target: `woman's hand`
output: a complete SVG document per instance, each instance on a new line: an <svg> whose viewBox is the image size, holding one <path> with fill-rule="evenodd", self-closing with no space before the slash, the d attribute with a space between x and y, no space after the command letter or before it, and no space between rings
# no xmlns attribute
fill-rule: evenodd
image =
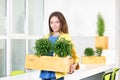
<svg viewBox="0 0 120 80"><path fill-rule="evenodd" d="M78 65L77 61L76 63L75 63L72 65L71 65L69 74L72 74L75 70Z"/></svg>

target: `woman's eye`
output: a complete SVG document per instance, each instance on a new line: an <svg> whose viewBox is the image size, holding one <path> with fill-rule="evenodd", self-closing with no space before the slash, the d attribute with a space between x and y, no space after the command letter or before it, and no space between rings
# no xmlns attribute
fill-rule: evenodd
<svg viewBox="0 0 120 80"><path fill-rule="evenodd" d="M59 21L56 21L56 23L59 23Z"/></svg>
<svg viewBox="0 0 120 80"><path fill-rule="evenodd" d="M53 22L50 22L50 24L53 24Z"/></svg>
<svg viewBox="0 0 120 80"><path fill-rule="evenodd" d="M58 23L60 22L55 22Z"/></svg>

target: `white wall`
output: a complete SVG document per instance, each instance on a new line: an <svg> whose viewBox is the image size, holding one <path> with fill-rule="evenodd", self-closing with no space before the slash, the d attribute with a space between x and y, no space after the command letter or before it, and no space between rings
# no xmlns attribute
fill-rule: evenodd
<svg viewBox="0 0 120 80"><path fill-rule="evenodd" d="M118 58L117 56L117 62L116 62L118 67L120 67L120 0L116 0L116 32L115 30L116 34L115 32L116 36L115 35L116 41L115 39L116 44L115 42ZM118 80L120 80L120 70L118 76L117 74Z"/></svg>
<svg viewBox="0 0 120 80"><path fill-rule="evenodd" d="M48 18L51 12L56 11L61 11L65 16L67 20L69 28L69 31L72 36L84 36L88 37L92 36L92 37L96 35L96 28L97 16L98 12L100 12L104 18L105 19L105 23L106 29L105 35L109 36L109 49L114 49L115 47L115 17L115 0L45 0L45 7L44 5L45 11L44 10L45 14L44 16L45 18L44 30L44 34L48 33Z"/></svg>

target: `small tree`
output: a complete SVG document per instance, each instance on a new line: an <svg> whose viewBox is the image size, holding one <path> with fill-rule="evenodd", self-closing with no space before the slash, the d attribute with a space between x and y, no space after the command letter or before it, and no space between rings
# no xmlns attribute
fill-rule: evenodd
<svg viewBox="0 0 120 80"><path fill-rule="evenodd" d="M103 18L101 14L99 13L97 16L97 32L98 36L104 36L105 28L105 23Z"/></svg>

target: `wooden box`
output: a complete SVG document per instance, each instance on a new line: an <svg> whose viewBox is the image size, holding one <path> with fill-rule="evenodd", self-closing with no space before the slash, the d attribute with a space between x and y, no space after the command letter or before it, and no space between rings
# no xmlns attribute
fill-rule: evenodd
<svg viewBox="0 0 120 80"><path fill-rule="evenodd" d="M25 66L27 69L40 70L45 70L59 72L69 72L70 67L73 63L74 62L72 58L63 58L59 57L47 56L40 56L40 57L33 55L26 55L26 59Z"/></svg>
<svg viewBox="0 0 120 80"><path fill-rule="evenodd" d="M106 57L104 56L82 56L81 60L82 58L82 62L80 63L85 64L105 64L106 62Z"/></svg>
<svg viewBox="0 0 120 80"><path fill-rule="evenodd" d="M108 37L106 36L96 36L95 41L95 47L96 47L104 49L108 49Z"/></svg>

